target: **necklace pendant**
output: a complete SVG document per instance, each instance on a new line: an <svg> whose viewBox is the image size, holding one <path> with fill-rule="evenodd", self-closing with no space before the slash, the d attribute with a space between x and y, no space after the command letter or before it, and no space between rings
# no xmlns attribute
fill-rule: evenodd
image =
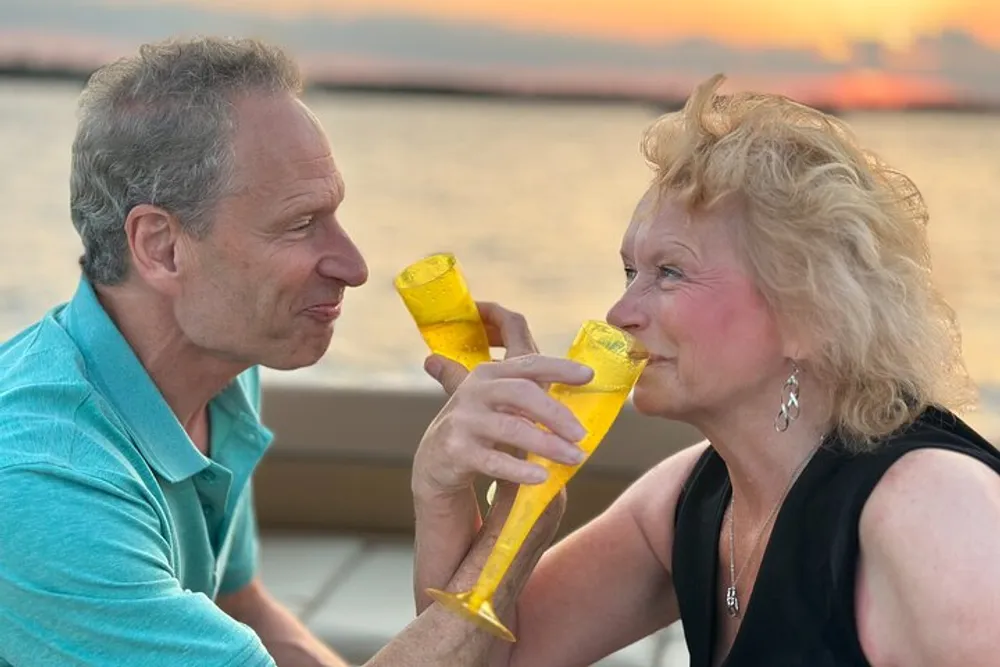
<svg viewBox="0 0 1000 667"><path fill-rule="evenodd" d="M735 586L728 586L726 593L726 606L728 615L732 618L738 617L739 613L739 603L737 595L737 590Z"/></svg>

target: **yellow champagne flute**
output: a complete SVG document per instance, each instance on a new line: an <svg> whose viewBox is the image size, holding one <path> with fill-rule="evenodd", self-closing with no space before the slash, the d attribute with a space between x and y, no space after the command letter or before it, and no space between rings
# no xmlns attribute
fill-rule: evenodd
<svg viewBox="0 0 1000 667"><path fill-rule="evenodd" d="M547 392L570 409L588 432L579 445L589 458L610 429L647 362L648 354L638 341L628 333L600 321L588 321L583 324L569 350L568 358L588 366L594 370L594 378L584 386L573 386L554 383ZM541 484L520 486L507 519L478 580L471 590L459 593L451 593L435 589L427 589L427 593L444 607L466 618L500 638L513 642L517 640L497 617L492 602L493 595L531 530L549 504L584 463L573 466L557 463L530 453L526 458L548 469L548 479Z"/></svg>
<svg viewBox="0 0 1000 667"><path fill-rule="evenodd" d="M440 253L426 257L403 269L395 278L394 285L431 351L456 361L471 370L481 362L490 361L490 350L487 335L477 307L471 295L456 258L452 253Z"/></svg>

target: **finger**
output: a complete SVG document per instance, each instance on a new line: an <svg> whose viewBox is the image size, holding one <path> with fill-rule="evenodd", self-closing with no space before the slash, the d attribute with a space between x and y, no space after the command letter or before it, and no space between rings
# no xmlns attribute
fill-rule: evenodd
<svg viewBox="0 0 1000 667"><path fill-rule="evenodd" d="M427 373L438 382L449 396L455 392L460 385L470 373L463 365L459 363L440 355L432 354L424 361L424 368Z"/></svg>
<svg viewBox="0 0 1000 667"><path fill-rule="evenodd" d="M486 330L491 347L503 347L506 351L506 358L537 353L538 349L524 316L492 302L476 302Z"/></svg>
<svg viewBox="0 0 1000 667"><path fill-rule="evenodd" d="M545 481L548 477L548 471L540 464L516 458L492 449L480 449L480 458L476 466L483 474L496 480L511 482L515 484L537 484Z"/></svg>
<svg viewBox="0 0 1000 667"><path fill-rule="evenodd" d="M484 385L481 389L483 402L502 413L514 412L514 416L540 424L556 435L569 442L578 442L586 436L586 431L577 418L568 407L551 396L539 386L528 380L501 378Z"/></svg>
<svg viewBox="0 0 1000 667"><path fill-rule="evenodd" d="M594 370L583 364L568 359L535 354L530 354L490 364L490 368L484 368L481 372L485 375L492 378L519 378L532 380L537 383L556 382L572 385L584 385L593 378Z"/></svg>
<svg viewBox="0 0 1000 667"><path fill-rule="evenodd" d="M532 454L566 465L577 465L585 461L586 455L580 448L554 433L543 429L522 417L501 413L491 413L479 418L476 424L477 435L491 442L503 443ZM521 459L491 447L488 450L506 458ZM488 470L478 469L481 473L490 474Z"/></svg>

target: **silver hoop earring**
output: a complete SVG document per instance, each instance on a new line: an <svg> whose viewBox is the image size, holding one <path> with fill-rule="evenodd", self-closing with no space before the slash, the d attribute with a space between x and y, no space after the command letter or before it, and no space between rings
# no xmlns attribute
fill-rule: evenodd
<svg viewBox="0 0 1000 667"><path fill-rule="evenodd" d="M785 432L788 428L790 424L800 416L799 385L798 376L801 370L793 360L793 369L791 374L782 387L780 408L775 420L774 426L777 432Z"/></svg>

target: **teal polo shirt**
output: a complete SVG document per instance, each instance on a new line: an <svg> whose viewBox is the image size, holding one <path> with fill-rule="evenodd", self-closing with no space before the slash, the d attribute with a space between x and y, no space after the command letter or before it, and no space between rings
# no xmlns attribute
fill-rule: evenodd
<svg viewBox="0 0 1000 667"><path fill-rule="evenodd" d="M221 611L214 602L217 595L235 592L250 582L257 569L258 538L253 507L251 475L272 438L260 421L259 371L255 368L241 375L210 403L211 459L198 451L86 281L82 280L72 300L51 310L39 321L0 346L0 667L140 666L145 667L274 666L256 634Z"/></svg>

